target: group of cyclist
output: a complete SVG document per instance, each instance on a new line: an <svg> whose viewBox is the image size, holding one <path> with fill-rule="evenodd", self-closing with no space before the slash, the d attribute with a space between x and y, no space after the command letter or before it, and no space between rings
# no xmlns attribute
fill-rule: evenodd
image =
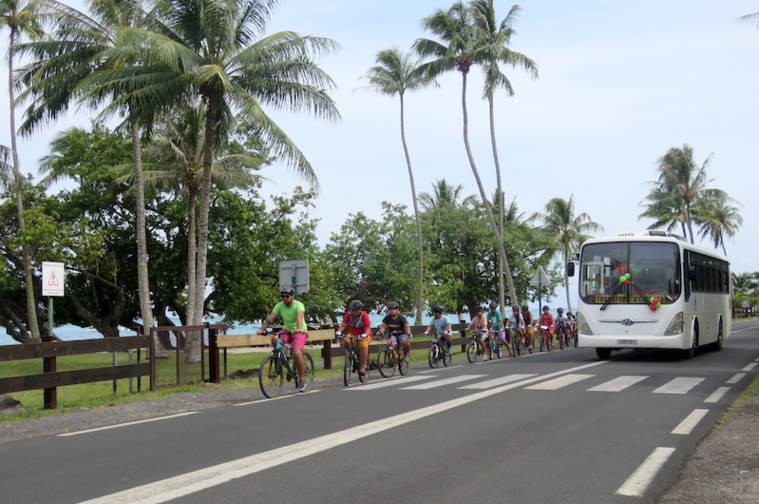
<svg viewBox="0 0 759 504"><path fill-rule="evenodd" d="M550 331L552 345L554 331L561 339L573 334L576 320L571 312L564 315L562 307L557 309L557 318L553 317L548 306L544 306L536 324L527 305L512 307L512 312L504 321L496 302L491 302L486 315L484 307L478 307L467 328L477 334L484 361L488 359L490 339L497 337L508 350L510 356L515 356L512 347L513 337L525 336L529 350L533 348L535 325L539 326L544 331ZM304 376L305 368L303 352L307 338L304 304L294 299L295 291L292 286L283 286L280 290L281 300L263 322L258 334L265 334L266 330L277 318L282 318L283 328L271 336L271 345L276 346L278 338L293 346L293 355L298 375L297 389L302 392L307 386ZM346 350L352 343L359 351L359 375L366 376L369 357L369 348L372 338L371 320L368 313L362 310L363 304L358 300L352 300L336 333L337 338L343 338ZM407 318L401 314L397 303L390 301L387 305L388 314L384 318L378 332L388 336L389 344L400 347L405 360L409 360L411 331ZM452 353L452 325L441 306L435 305L431 307L432 319L425 331L425 336L432 333L444 343L447 352Z"/></svg>

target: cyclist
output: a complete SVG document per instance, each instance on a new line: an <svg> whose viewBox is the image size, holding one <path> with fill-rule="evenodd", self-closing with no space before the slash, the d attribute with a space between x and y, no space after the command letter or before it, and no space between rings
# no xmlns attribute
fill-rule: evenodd
<svg viewBox="0 0 759 504"><path fill-rule="evenodd" d="M366 368L368 360L369 346L372 338L372 334L370 318L367 312L361 310L363 305L361 301L357 300L353 300L348 304L348 309L343 318L342 323L336 334L339 338L347 328L349 333L345 335L344 346L346 349L350 348L351 340L355 339L354 344L359 352L359 375L363 378L367 372ZM362 334L364 337L359 338Z"/></svg>
<svg viewBox="0 0 759 504"><path fill-rule="evenodd" d="M576 316L571 312L567 312L567 316L569 325L569 333L572 338L576 338L575 332L576 326Z"/></svg>
<svg viewBox="0 0 759 504"><path fill-rule="evenodd" d="M288 285L280 287L281 300L272 310L268 317L263 321L262 326L256 333L260 335L264 334L266 329L280 316L283 322L283 329L271 335L271 346L275 347L280 336L285 343L292 345L294 359L298 375L297 390L303 393L308 385L304 378L305 372L305 366L303 352L308 335L305 319L305 309L303 303L294 299L295 291L293 287Z"/></svg>
<svg viewBox="0 0 759 504"><path fill-rule="evenodd" d="M433 305L431 309L433 316L431 322L426 329L424 334L428 336L433 329L435 329L437 338L445 338L447 352L452 355L452 325L447 316L443 315L443 308L438 305Z"/></svg>
<svg viewBox="0 0 759 504"><path fill-rule="evenodd" d="M567 341L567 337L569 329L569 321L568 317L563 314L563 308L557 308L556 326L559 336L566 345Z"/></svg>
<svg viewBox="0 0 759 504"><path fill-rule="evenodd" d="M486 315L486 318L491 332L499 338L507 349L512 358L514 354L502 322L503 318L502 314L497 309L497 303L491 302L489 306L489 310Z"/></svg>
<svg viewBox="0 0 759 504"><path fill-rule="evenodd" d="M532 313L529 309L529 305L525 304L521 306L521 314L524 321L525 327L525 334L528 340L528 348L531 349L533 348L534 338L534 321Z"/></svg>
<svg viewBox="0 0 759 504"><path fill-rule="evenodd" d="M399 313L399 306L395 301L387 303L388 315L383 318L382 324L378 332L389 335L389 339L395 347L400 346L403 350L404 360L408 361L410 353L410 344L411 332L409 324L406 317Z"/></svg>
<svg viewBox="0 0 759 504"><path fill-rule="evenodd" d="M550 313L550 306L544 306L538 322L542 329L542 325L547 327L546 331L548 332L549 336L549 343L552 348L553 344L553 334L555 323L554 317ZM541 333L541 339L542 337L542 331Z"/></svg>
<svg viewBox="0 0 759 504"><path fill-rule="evenodd" d="M482 350L482 357L483 361L488 360L488 354L487 350L489 342L488 323L484 315L484 308L480 306L475 309L475 315L470 322L467 329L476 331L479 336L478 341Z"/></svg>
<svg viewBox="0 0 759 504"><path fill-rule="evenodd" d="M520 311L520 307L515 304L512 308L512 312L506 322L507 330L513 332L515 338L519 338L522 333L525 329L525 324L524 319Z"/></svg>

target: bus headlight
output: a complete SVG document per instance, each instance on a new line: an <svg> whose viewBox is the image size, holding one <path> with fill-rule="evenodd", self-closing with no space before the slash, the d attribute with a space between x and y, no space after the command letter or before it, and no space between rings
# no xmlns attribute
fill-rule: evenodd
<svg viewBox="0 0 759 504"><path fill-rule="evenodd" d="M586 320L582 314L578 312L577 315L577 327L578 333L589 335L594 335L588 324Z"/></svg>
<svg viewBox="0 0 759 504"><path fill-rule="evenodd" d="M665 329L664 335L676 335L680 334L684 332L684 316L683 312L678 312L673 318L666 330Z"/></svg>

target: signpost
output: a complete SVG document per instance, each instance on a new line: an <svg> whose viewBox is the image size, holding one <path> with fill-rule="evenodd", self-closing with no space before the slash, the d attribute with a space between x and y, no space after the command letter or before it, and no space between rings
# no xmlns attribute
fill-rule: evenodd
<svg viewBox="0 0 759 504"><path fill-rule="evenodd" d="M63 297L65 294L65 267L64 263L58 262L42 262L42 296L48 296L48 336L52 338L54 325L53 318L53 297ZM45 408L55 408L57 404L57 388L46 388L43 392L43 400ZM47 357L49 358L43 358L43 371L47 373L56 371L56 359Z"/></svg>
<svg viewBox="0 0 759 504"><path fill-rule="evenodd" d="M538 297L539 305L539 313L542 313L542 289L544 285L550 284L550 279L542 267L540 265L530 280L530 285L537 288Z"/></svg>
<svg viewBox="0 0 759 504"><path fill-rule="evenodd" d="M279 266L279 279L280 287L284 285L291 285L297 293L301 294L309 291L310 287L309 276L309 268L307 259L290 260L280 261Z"/></svg>

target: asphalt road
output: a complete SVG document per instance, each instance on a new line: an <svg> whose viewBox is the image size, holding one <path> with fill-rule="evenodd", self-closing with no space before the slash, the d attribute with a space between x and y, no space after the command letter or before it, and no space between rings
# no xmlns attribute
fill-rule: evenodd
<svg viewBox="0 0 759 504"><path fill-rule="evenodd" d="M369 384L346 388L332 383L306 393L183 414L152 421L5 443L0 454L0 502L15 503L142 502L225 503L254 502L366 503L385 502L445 503L449 502L508 503L650 503L675 481L682 463L756 373L759 362L759 327L737 322L721 353L705 351L688 360L673 352L617 352L610 361L598 361L592 349L572 349L472 365L458 358L452 368L414 368L408 376L383 379L373 370Z"/></svg>

